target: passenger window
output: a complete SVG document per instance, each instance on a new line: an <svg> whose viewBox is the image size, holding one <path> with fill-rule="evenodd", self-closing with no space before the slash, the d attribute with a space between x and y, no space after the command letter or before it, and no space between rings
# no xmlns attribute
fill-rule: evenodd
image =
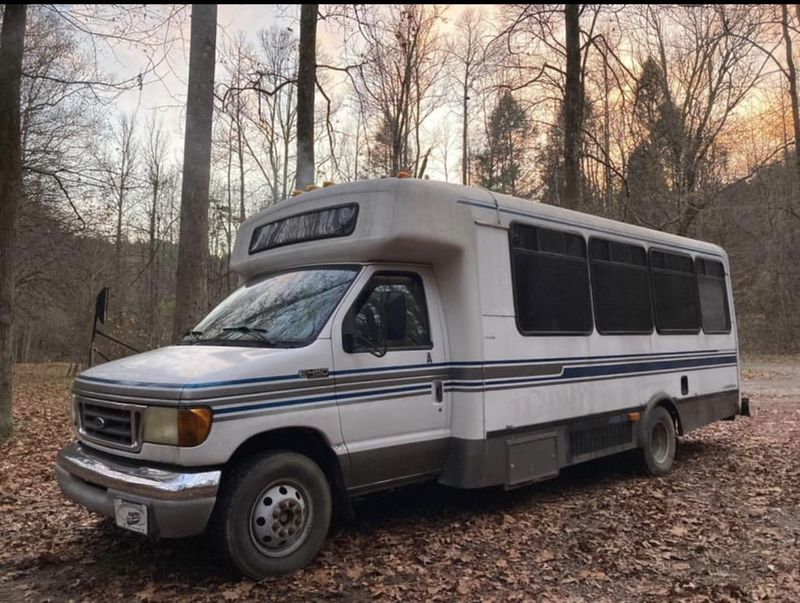
<svg viewBox="0 0 800 603"><path fill-rule="evenodd" d="M692 257L655 251L650 251L651 274L655 311L655 323L659 333L697 333L700 329L700 316L696 281Z"/></svg>
<svg viewBox="0 0 800 603"><path fill-rule="evenodd" d="M650 281L647 266L645 249L641 247L592 237L589 247L596 327L601 334L642 334L651 332L653 324L651 305Z"/></svg>
<svg viewBox="0 0 800 603"><path fill-rule="evenodd" d="M731 329L730 313L728 305L725 272L722 263L716 261L697 259L697 278L703 330L707 333L729 333Z"/></svg>
<svg viewBox="0 0 800 603"><path fill-rule="evenodd" d="M514 297L518 328L524 335L549 334L573 335L590 333L593 327L585 240L579 235L520 224L511 224L510 234Z"/></svg>
<svg viewBox="0 0 800 603"><path fill-rule="evenodd" d="M412 273L379 272L373 276L359 297L351 311L351 320L353 335L350 343L346 343L346 350L353 352L373 352L384 348L389 350L408 349L425 349L431 347L429 323L423 283L419 275Z"/></svg>

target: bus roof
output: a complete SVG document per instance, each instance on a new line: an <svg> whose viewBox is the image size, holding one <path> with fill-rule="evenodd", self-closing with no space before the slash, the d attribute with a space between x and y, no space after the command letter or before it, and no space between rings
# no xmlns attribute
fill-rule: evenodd
<svg viewBox="0 0 800 603"><path fill-rule="evenodd" d="M242 223L237 238L230 267L244 278L286 267L324 263L382 261L434 263L462 254L466 248L475 245L476 223L504 227L513 222L531 222L546 227L586 231L586 234L630 240L675 251L707 254L725 258L725 252L717 245L541 203L492 192L485 189L410 178L387 178L339 184L308 192L273 205ZM350 203L357 204L359 213L355 229L348 237L319 239L275 247L267 252L250 252L254 231L261 226L293 216Z"/></svg>

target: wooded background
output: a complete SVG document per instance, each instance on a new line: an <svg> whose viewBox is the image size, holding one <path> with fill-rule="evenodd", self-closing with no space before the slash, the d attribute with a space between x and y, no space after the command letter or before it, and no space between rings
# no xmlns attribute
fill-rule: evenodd
<svg viewBox="0 0 800 603"><path fill-rule="evenodd" d="M625 5L503 5L492 7L314 5L286 6L279 24L264 22L256 41L217 23L206 257L208 309L237 285L227 263L239 220L289 196L296 186L298 132L310 139L311 175L301 174L299 185L380 177L406 170L414 175L474 185L718 243L730 254L741 347L749 352L800 352L800 177L795 52L800 36L800 5ZM156 108L121 109L117 100L123 92L136 91L146 100L163 80L159 67L186 53L192 8L187 6L28 6L21 80L20 111L23 181L13 244L15 313L10 347L16 362L86 361L95 296L104 284L112 288L109 332L143 350L172 342L181 209L182 143L170 132L169 113ZM102 52L123 52L142 58L115 73L106 70ZM306 69L299 69L299 37L305 33L313 45L305 43ZM186 88L170 92L176 106L185 104Z"/></svg>

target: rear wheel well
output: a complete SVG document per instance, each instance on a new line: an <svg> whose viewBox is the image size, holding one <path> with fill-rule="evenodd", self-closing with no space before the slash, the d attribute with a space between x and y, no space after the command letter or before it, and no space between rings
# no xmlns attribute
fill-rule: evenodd
<svg viewBox="0 0 800 603"><path fill-rule="evenodd" d="M240 445L227 462L226 466L233 466L254 455L269 450L289 450L306 456L315 462L324 473L331 487L334 509L334 513L339 516L346 516L350 514L349 503L338 458L323 434L315 429L299 427L291 427L273 430L254 435Z"/></svg>
<svg viewBox="0 0 800 603"><path fill-rule="evenodd" d="M666 398L657 402L653 407L663 407L669 412L674 422L676 434L683 435L683 431L678 410L673 400Z"/></svg>

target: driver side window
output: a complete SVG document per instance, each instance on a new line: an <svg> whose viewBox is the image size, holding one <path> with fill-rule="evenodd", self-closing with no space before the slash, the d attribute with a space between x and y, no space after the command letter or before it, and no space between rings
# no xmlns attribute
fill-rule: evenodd
<svg viewBox="0 0 800 603"><path fill-rule="evenodd" d="M416 273L379 272L374 274L351 309L353 330L351 352L373 352L377 349L397 350L402 349L426 349L431 347L431 342L427 309L422 279Z"/></svg>

